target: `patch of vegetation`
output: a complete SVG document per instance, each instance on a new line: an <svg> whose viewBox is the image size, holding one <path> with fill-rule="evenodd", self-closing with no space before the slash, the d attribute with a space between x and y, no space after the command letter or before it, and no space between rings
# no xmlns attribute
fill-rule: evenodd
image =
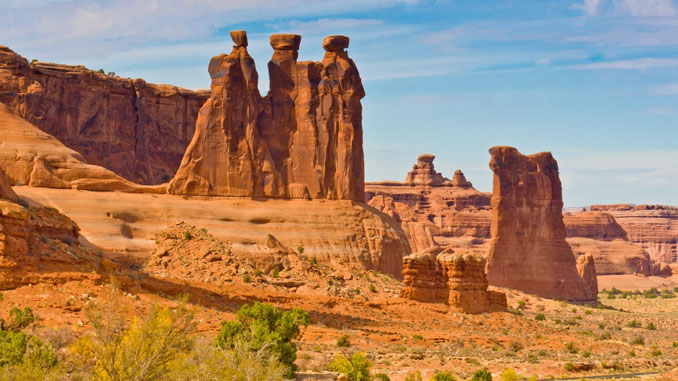
<svg viewBox="0 0 678 381"><path fill-rule="evenodd" d="M352 355L351 360L341 354L337 354L330 365L329 370L337 372L345 376L350 381L370 381L370 370L372 363L367 358L364 352L357 352Z"/></svg>
<svg viewBox="0 0 678 381"><path fill-rule="evenodd" d="M535 320L538 321L544 321L546 319L544 314L540 313L539 313L535 315Z"/></svg>
<svg viewBox="0 0 678 381"><path fill-rule="evenodd" d="M423 379L420 371L416 370L417 371L410 372L406 377L404 381L423 381Z"/></svg>
<svg viewBox="0 0 678 381"><path fill-rule="evenodd" d="M336 346L341 347L350 347L351 345L350 341L350 337L348 334L344 334L337 340L336 345Z"/></svg>
<svg viewBox="0 0 678 381"><path fill-rule="evenodd" d="M231 321L224 322L216 340L217 346L223 349L235 349L240 342L250 343L252 351L267 350L276 355L281 363L290 369L285 376L291 377L297 368L295 364L297 348L296 344L292 341L300 336L300 326L309 326L309 315L298 308L288 311L282 311L269 304L256 302L251 306L246 304L236 313L236 321Z"/></svg>
<svg viewBox="0 0 678 381"><path fill-rule="evenodd" d="M184 239L187 240L191 240L193 237L190 231L185 231L184 234Z"/></svg>
<svg viewBox="0 0 678 381"><path fill-rule="evenodd" d="M431 379L431 381L457 381L456 377L454 377L449 371L446 371L442 372L437 372Z"/></svg>
<svg viewBox="0 0 678 381"><path fill-rule="evenodd" d="M638 321L634 319L627 323L627 327L632 328L641 328L642 326L642 324Z"/></svg>
<svg viewBox="0 0 678 381"><path fill-rule="evenodd" d="M488 369L484 368L479 370L475 371L471 379L471 381L492 381L492 376Z"/></svg>
<svg viewBox="0 0 678 381"><path fill-rule="evenodd" d="M571 354L575 354L579 352L579 349L575 343L571 342L567 342L565 345L566 351Z"/></svg>

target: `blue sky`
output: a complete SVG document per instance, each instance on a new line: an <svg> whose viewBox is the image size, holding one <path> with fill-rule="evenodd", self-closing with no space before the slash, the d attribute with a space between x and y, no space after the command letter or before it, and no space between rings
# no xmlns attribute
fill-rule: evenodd
<svg viewBox="0 0 678 381"><path fill-rule="evenodd" d="M598 203L657 203L678 205L678 0L568 0L540 1L346 0L342 1L208 0L112 0L108 1L4 0L0 2L0 42L30 59L84 65L130 77L196 89L209 87L207 64L210 57L231 50L230 29L248 30L251 54L257 62L262 93L268 91L266 64L273 52L268 44L268 34L287 32L302 34L300 60L322 59L321 37L342 33L351 37L349 53L359 67L367 94L363 102L366 180L402 180L420 153L435 153L437 169L450 178L455 169L462 169L478 189L489 192L492 180L487 149L494 145L513 145L526 154L550 150L559 162L566 206L580 206Z"/></svg>

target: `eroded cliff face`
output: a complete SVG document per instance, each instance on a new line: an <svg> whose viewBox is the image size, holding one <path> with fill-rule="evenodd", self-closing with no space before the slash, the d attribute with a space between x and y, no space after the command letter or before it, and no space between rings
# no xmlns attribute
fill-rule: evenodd
<svg viewBox="0 0 678 381"><path fill-rule="evenodd" d="M40 187L87 190L96 191L116 191L158 193L165 193L167 189L163 186L141 186L131 182L102 167L88 164L80 154L65 146L55 138L15 114L0 101L0 170L7 174L5 179L0 178L0 188L5 188L8 184L15 185L25 185ZM18 199L10 197L9 199L15 201Z"/></svg>
<svg viewBox="0 0 678 381"><path fill-rule="evenodd" d="M139 79L134 80L110 76L89 70L82 66L59 65L37 62L30 64L27 60L6 47L0 45L0 102L4 103L20 116L82 155L88 163L102 166L131 181L143 184L158 184L169 181L175 173L193 134L198 111L209 95L208 91L195 92L168 85L153 85Z"/></svg>
<svg viewBox="0 0 678 381"><path fill-rule="evenodd" d="M597 290L591 290L577 271L574 254L566 241L566 231L562 213L562 192L557 163L550 153L546 152L525 156L512 147L492 147L489 151L491 156L490 167L494 173L492 202L493 216L491 230L492 237L488 253L487 274L490 284L524 291L538 296L586 302L597 300Z"/></svg>
<svg viewBox="0 0 678 381"><path fill-rule="evenodd" d="M588 254L592 255L595 261L595 267L598 275L627 274L652 275L654 271L653 263L649 255L642 247L631 242L627 237L627 232L619 225L614 217L609 213L597 211L584 211L577 213L565 213L564 217L567 233L567 241L576 256L582 256Z"/></svg>
<svg viewBox="0 0 678 381"><path fill-rule="evenodd" d="M486 249L485 240L489 239L491 215L489 194L476 191L460 170L454 172L453 180L449 180L435 170L433 162L435 156L430 154L422 154L403 183L391 182L366 183L365 200L371 206L391 216L400 224L408 238L415 253L437 245L465 248L483 256Z"/></svg>
<svg viewBox="0 0 678 381"><path fill-rule="evenodd" d="M592 205L590 210L610 213L616 219L620 226L624 228L630 241L647 251L651 259L657 263L673 264L678 263L678 207L658 205L641 205L620 204L616 205Z"/></svg>
<svg viewBox="0 0 678 381"><path fill-rule="evenodd" d="M343 36L329 36L322 42L326 52L322 62L296 62L301 37L297 35L272 35L270 41L275 53L268 65L271 91L262 99L257 88L258 77L254 62L247 50L246 32L236 30L231 34L235 44L232 52L214 57L209 64L212 94L200 111L194 136L187 150L177 174L170 184L169 193L188 195L248 196L254 197L364 200L364 161L362 147L361 102L364 92L357 68L344 49L348 47L348 38Z"/></svg>

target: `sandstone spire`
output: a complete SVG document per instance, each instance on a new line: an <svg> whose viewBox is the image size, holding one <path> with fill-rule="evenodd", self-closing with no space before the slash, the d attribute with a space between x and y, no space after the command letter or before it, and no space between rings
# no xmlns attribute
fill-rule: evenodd
<svg viewBox="0 0 678 381"><path fill-rule="evenodd" d="M213 57L208 70L212 78L212 95L200 111L193 140L187 150L178 173L170 185L170 193L181 194L290 198L291 197L364 200L364 161L362 147L362 112L360 100L365 95L357 69L345 50L349 40L344 36L329 36L322 42L326 52L322 62L297 62L301 36L292 34L278 34L270 36L270 43L274 51L268 66L270 82L270 93L262 98L257 87L258 77L254 62L247 52L247 38L244 31L235 31L230 34L235 44L232 53Z"/></svg>
<svg viewBox="0 0 678 381"><path fill-rule="evenodd" d="M491 231L492 238L488 254L487 275L491 285L517 289L540 296L578 301L594 301L597 297L597 290L591 290L578 273L573 253L566 241L566 233L562 212L562 192L557 162L548 151L525 157L513 147L492 147L489 151L491 155L490 167L494 173L494 183L491 201L493 212Z"/></svg>

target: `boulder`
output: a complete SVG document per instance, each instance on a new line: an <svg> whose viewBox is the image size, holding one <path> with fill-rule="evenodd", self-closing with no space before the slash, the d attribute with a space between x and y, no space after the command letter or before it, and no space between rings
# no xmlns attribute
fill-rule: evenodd
<svg viewBox="0 0 678 381"><path fill-rule="evenodd" d="M490 247L488 251L487 276L491 285L516 289L539 296L581 302L590 302L597 300L597 293L591 290L577 271L575 257L566 240L566 231L562 214L563 202L557 162L548 151L528 156L523 155L514 147L496 146L489 150L491 156L490 167L494 173L492 203L493 210Z"/></svg>

